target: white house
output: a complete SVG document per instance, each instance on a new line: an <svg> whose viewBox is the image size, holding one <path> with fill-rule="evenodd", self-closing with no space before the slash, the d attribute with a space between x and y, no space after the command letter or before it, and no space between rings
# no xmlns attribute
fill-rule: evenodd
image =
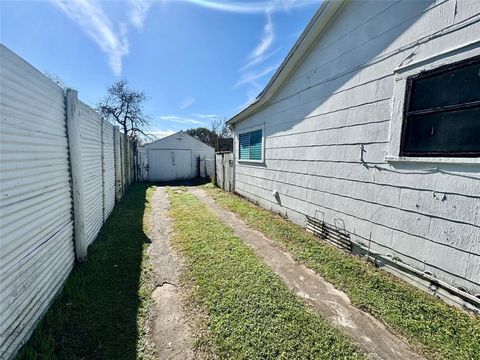
<svg viewBox="0 0 480 360"><path fill-rule="evenodd" d="M381 266L458 303L479 304L480 288L480 1L448 0L444 1L325 1L268 84L254 102L228 121L234 131L235 191L269 209L284 214L299 225L324 226L324 236L352 243L353 250L372 253Z"/></svg>
<svg viewBox="0 0 480 360"><path fill-rule="evenodd" d="M191 179L204 174L211 177L214 171L214 166L215 150L211 147L182 131L176 133L161 139L145 145L142 151L143 154L146 154L148 167L148 179L151 181L168 181L186 179Z"/></svg>

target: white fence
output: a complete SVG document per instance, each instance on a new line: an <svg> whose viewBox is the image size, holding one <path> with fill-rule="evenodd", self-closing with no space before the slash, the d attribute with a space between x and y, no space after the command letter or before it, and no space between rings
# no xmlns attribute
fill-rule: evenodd
<svg viewBox="0 0 480 360"><path fill-rule="evenodd" d="M122 156L127 141L117 128L102 120L95 111L78 100L76 91L70 90L66 92L4 46L0 44L0 195L0 359L10 358L28 338L36 324L62 286L73 266L75 257L79 260L86 258L88 245L94 241L102 225L112 211L116 200L120 200L127 186L132 182L133 153L131 142L127 145L128 156Z"/></svg>

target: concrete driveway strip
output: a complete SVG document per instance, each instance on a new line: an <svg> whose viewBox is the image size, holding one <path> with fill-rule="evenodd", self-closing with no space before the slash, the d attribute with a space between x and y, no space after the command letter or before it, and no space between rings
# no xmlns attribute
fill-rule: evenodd
<svg viewBox="0 0 480 360"><path fill-rule="evenodd" d="M169 359L188 360L193 358L191 329L187 321L186 315L181 306L181 296L178 286L178 279L181 262L170 246L170 220L168 216L169 205L168 196L164 187L158 187L152 198L152 212L150 236L152 243L149 249L149 255L153 268L156 288L152 294L154 302L152 308L150 318L152 330L152 339L156 347L159 360Z"/></svg>
<svg viewBox="0 0 480 360"><path fill-rule="evenodd" d="M232 228L235 234L247 244L264 260L266 264L282 278L289 288L312 305L314 309L353 340L372 359L398 360L413 359L424 359L419 354L415 353L403 339L393 334L378 320L369 314L353 306L346 294L338 290L312 270L298 263L286 252L282 250L272 241L259 232L252 229L233 213L222 208L201 188L190 188L189 190L200 200L211 208L224 224Z"/></svg>

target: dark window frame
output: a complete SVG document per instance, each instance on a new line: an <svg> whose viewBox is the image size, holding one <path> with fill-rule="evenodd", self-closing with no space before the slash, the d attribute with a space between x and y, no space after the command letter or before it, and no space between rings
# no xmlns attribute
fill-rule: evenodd
<svg viewBox="0 0 480 360"><path fill-rule="evenodd" d="M480 100L462 104L442 106L423 110L409 111L412 99L412 90L414 81L434 76L454 70L480 61L480 56L477 56L470 58L446 65L430 70L426 70L407 78L403 112L403 117L400 147L400 156L405 157L454 157L458 158L467 157L480 157L480 151L469 152L434 151L430 152L426 151L422 152L408 151L405 150L407 133L407 124L410 118L419 115L426 115L451 111L456 110L462 110L480 106Z"/></svg>

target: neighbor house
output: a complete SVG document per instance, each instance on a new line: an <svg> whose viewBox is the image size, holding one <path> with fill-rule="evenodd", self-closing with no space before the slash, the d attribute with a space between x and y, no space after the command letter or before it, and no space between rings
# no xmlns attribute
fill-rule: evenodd
<svg viewBox="0 0 480 360"><path fill-rule="evenodd" d="M270 81L254 102L228 121L234 132L234 191L264 207L280 213L338 244L351 246L352 250L368 254L376 263L422 287L461 304L478 304L480 293L480 1L452 0L448 1L325 1Z"/></svg>

